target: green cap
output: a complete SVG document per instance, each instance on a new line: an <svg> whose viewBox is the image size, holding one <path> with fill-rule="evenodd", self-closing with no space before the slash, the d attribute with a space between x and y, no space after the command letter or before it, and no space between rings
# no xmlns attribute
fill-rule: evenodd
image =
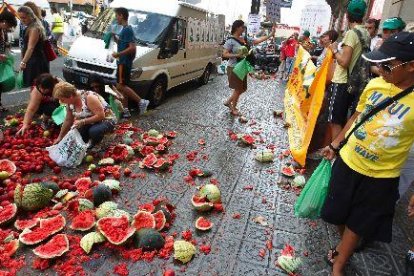
<svg viewBox="0 0 414 276"><path fill-rule="evenodd" d="M303 33L303 36L310 37L310 32L307 30L306 29Z"/></svg>
<svg viewBox="0 0 414 276"><path fill-rule="evenodd" d="M364 0L351 0L348 5L347 10L348 13L357 16L361 16L362 18L365 14L367 8L367 4L366 3Z"/></svg>
<svg viewBox="0 0 414 276"><path fill-rule="evenodd" d="M384 29L391 30L395 30L399 29L402 30L405 28L406 24L401 18L397 17L391 17L393 18L389 18L384 21L383 24L382 28Z"/></svg>

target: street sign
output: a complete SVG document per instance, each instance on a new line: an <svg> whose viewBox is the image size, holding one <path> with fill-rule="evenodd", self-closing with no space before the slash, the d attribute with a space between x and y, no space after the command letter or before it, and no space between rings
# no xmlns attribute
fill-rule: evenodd
<svg viewBox="0 0 414 276"><path fill-rule="evenodd" d="M249 14L248 20L248 24L247 31L249 34L256 34L260 29L260 17L261 19L260 15L256 14Z"/></svg>
<svg viewBox="0 0 414 276"><path fill-rule="evenodd" d="M281 4L282 0L267 0L266 5L266 13L267 19L274 23L276 22L280 22L280 12Z"/></svg>

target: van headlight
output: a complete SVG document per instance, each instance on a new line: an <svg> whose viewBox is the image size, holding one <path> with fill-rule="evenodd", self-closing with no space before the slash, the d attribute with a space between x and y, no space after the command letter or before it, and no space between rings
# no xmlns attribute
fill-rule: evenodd
<svg viewBox="0 0 414 276"><path fill-rule="evenodd" d="M64 66L69 67L73 67L73 59L69 58L65 58L64 61Z"/></svg>
<svg viewBox="0 0 414 276"><path fill-rule="evenodd" d="M137 79L141 76L143 72L142 68L138 67L140 68L133 69L131 72L131 78L133 79Z"/></svg>

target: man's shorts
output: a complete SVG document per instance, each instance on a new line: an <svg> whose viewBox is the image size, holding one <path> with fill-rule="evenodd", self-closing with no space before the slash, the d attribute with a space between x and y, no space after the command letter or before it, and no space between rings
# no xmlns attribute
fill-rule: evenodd
<svg viewBox="0 0 414 276"><path fill-rule="evenodd" d="M348 114L351 106L354 100L354 96L348 93L347 89L348 85L346 83L342 84L336 83L332 83L328 89L329 93L328 112L328 122L331 123L340 125L344 127L348 119Z"/></svg>
<svg viewBox="0 0 414 276"><path fill-rule="evenodd" d="M117 83L120 84L128 86L130 84L131 72L131 67L124 64L118 64L117 67Z"/></svg>

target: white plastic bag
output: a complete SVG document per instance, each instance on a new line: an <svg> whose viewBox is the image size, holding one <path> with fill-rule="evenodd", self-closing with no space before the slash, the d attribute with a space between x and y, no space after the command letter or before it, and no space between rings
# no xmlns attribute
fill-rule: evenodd
<svg viewBox="0 0 414 276"><path fill-rule="evenodd" d="M64 166L66 167L73 168L81 164L87 152L88 144L84 142L78 130L75 128L70 130L62 140L58 144L45 148L49 153L50 158L54 161L60 166Z"/></svg>

